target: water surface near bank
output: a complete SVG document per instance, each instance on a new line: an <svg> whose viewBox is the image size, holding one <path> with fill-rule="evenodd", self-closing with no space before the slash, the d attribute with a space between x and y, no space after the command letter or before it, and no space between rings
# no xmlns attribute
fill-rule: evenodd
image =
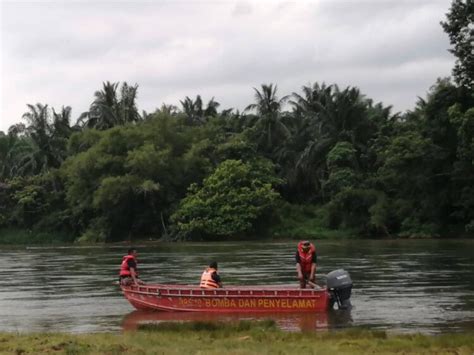
<svg viewBox="0 0 474 355"><path fill-rule="evenodd" d="M414 332L433 333L474 329L474 242L470 240L347 240L316 242L318 254L318 275L343 267L350 272L354 282L353 299L354 309L350 312L332 312L321 314L270 315L281 328L290 330L309 329L320 330L356 327L361 326L398 332ZM21 332L44 331L87 332L130 330L139 322L178 320L183 321L211 317L188 314L146 314L135 312L121 294L116 284L118 268L126 246L107 246L87 247L66 246L62 247L6 247L0 262L0 331L17 331ZM139 247L140 272L146 282L197 284L203 268L211 260L218 261L225 285L285 284L296 283L294 265L295 242L240 242L236 243L173 243ZM269 315L216 315L215 320L265 318Z"/></svg>

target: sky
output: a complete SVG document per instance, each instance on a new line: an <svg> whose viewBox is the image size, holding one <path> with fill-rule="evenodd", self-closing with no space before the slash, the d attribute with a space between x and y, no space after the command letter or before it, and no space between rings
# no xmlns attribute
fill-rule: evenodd
<svg viewBox="0 0 474 355"><path fill-rule="evenodd" d="M301 87L315 82L359 87L366 96L400 111L413 108L418 96L424 97L437 78L449 76L454 63L454 57L448 52L449 40L439 24L450 7L451 0L390 0L250 1L13 1L0 0L1 38L0 131L22 121L21 116L27 109L26 104L44 103L59 110L63 106L71 106L73 123L82 112L87 111L95 93L105 81L138 84L138 108L151 112L163 103L179 105L179 100L200 94L205 102L212 98L221 103L221 109L232 108L242 109L254 101L254 88L271 83L277 84L279 97L301 91Z"/></svg>

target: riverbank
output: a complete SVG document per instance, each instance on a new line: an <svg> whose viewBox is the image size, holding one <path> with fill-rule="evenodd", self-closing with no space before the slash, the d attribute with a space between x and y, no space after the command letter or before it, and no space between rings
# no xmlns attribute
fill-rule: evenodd
<svg viewBox="0 0 474 355"><path fill-rule="evenodd" d="M313 332L291 333L280 331L272 321L249 322L244 321L237 323L208 323L202 322L180 323L163 323L155 325L145 325L137 332L87 334L77 335L53 333L31 334L22 334L0 333L0 353L25 354L50 353L61 354L97 354L101 353L152 354L224 354L313 354L317 353L328 354L441 354L451 353L471 355L474 351L474 333L447 334L434 336L422 335L394 335L381 331L362 330L358 329L320 333Z"/></svg>
<svg viewBox="0 0 474 355"><path fill-rule="evenodd" d="M203 240L189 240L198 242L209 241L231 241L235 242L256 241L297 241L306 239L313 240L338 240L361 239L372 239L376 240L383 239L391 240L404 239L473 239L471 235L461 234L457 234L459 237L433 235L420 233L385 236L367 236L359 234L356 230L350 229L332 229L325 227L321 221L320 216L305 216L300 213L292 215L289 215L273 226L268 233L264 233L257 235L243 235L228 237L216 237L215 239ZM134 237L132 242L124 240L124 241L110 243L106 242L78 242L80 236L60 231L41 231L13 228L0 228L0 245L4 246L11 245L69 245L74 244L83 245L118 244L144 244L162 242L177 241L173 240L163 239L157 236L150 236Z"/></svg>
<svg viewBox="0 0 474 355"><path fill-rule="evenodd" d="M350 239L357 238L351 231L343 230L333 230L313 225L313 221L309 220L305 223L298 224L297 221L286 227L275 229L273 233L260 236L239 236L222 238L218 238L208 241L247 241L270 240L280 240L323 239ZM61 245L66 244L95 245L104 243L85 242L77 243L79 236L75 236L64 232L50 232L34 231L23 229L6 228L0 230L0 245ZM135 238L132 243L145 243L161 241L169 241L152 236ZM119 244L123 243L127 244L130 241L124 241L120 242L114 242ZM197 242L202 240L193 240Z"/></svg>
<svg viewBox="0 0 474 355"><path fill-rule="evenodd" d="M70 244L74 243L76 236L69 233L57 231L57 232L36 231L32 230L15 228L0 228L0 245L53 245Z"/></svg>

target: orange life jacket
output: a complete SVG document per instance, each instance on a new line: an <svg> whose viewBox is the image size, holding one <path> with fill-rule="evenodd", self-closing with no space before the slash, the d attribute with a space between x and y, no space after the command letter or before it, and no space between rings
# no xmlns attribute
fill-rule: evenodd
<svg viewBox="0 0 474 355"><path fill-rule="evenodd" d="M132 255L126 255L125 257L124 255L121 265L120 272L120 276L131 276L131 272L129 267L128 265L128 261L130 260L134 260L137 265L137 261L136 258ZM138 276L138 271L136 267L135 270L135 275Z"/></svg>
<svg viewBox="0 0 474 355"><path fill-rule="evenodd" d="M299 242L298 244L298 248L297 248L300 260L301 269L303 273L309 273L311 272L311 268L313 261L313 255L314 255L316 251L315 247L311 242L310 245L310 249L306 252L303 251L303 242Z"/></svg>
<svg viewBox="0 0 474 355"><path fill-rule="evenodd" d="M212 274L217 271L216 269L212 268L206 268L202 274L201 278L200 287L203 288L219 288L219 284L212 278Z"/></svg>

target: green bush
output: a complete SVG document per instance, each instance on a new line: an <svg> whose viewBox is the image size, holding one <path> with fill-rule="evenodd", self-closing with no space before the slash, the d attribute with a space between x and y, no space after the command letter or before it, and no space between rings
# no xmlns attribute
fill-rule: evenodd
<svg viewBox="0 0 474 355"><path fill-rule="evenodd" d="M176 224L178 231L188 237L232 236L251 231L255 228L259 219L267 213L271 212L280 196L271 186L281 182L273 174L273 164L267 160L262 159L251 163L245 163L240 160L227 160L220 164L210 176L204 180L202 188L193 183L189 189L188 196L182 200L178 209L172 217L172 221Z"/></svg>

